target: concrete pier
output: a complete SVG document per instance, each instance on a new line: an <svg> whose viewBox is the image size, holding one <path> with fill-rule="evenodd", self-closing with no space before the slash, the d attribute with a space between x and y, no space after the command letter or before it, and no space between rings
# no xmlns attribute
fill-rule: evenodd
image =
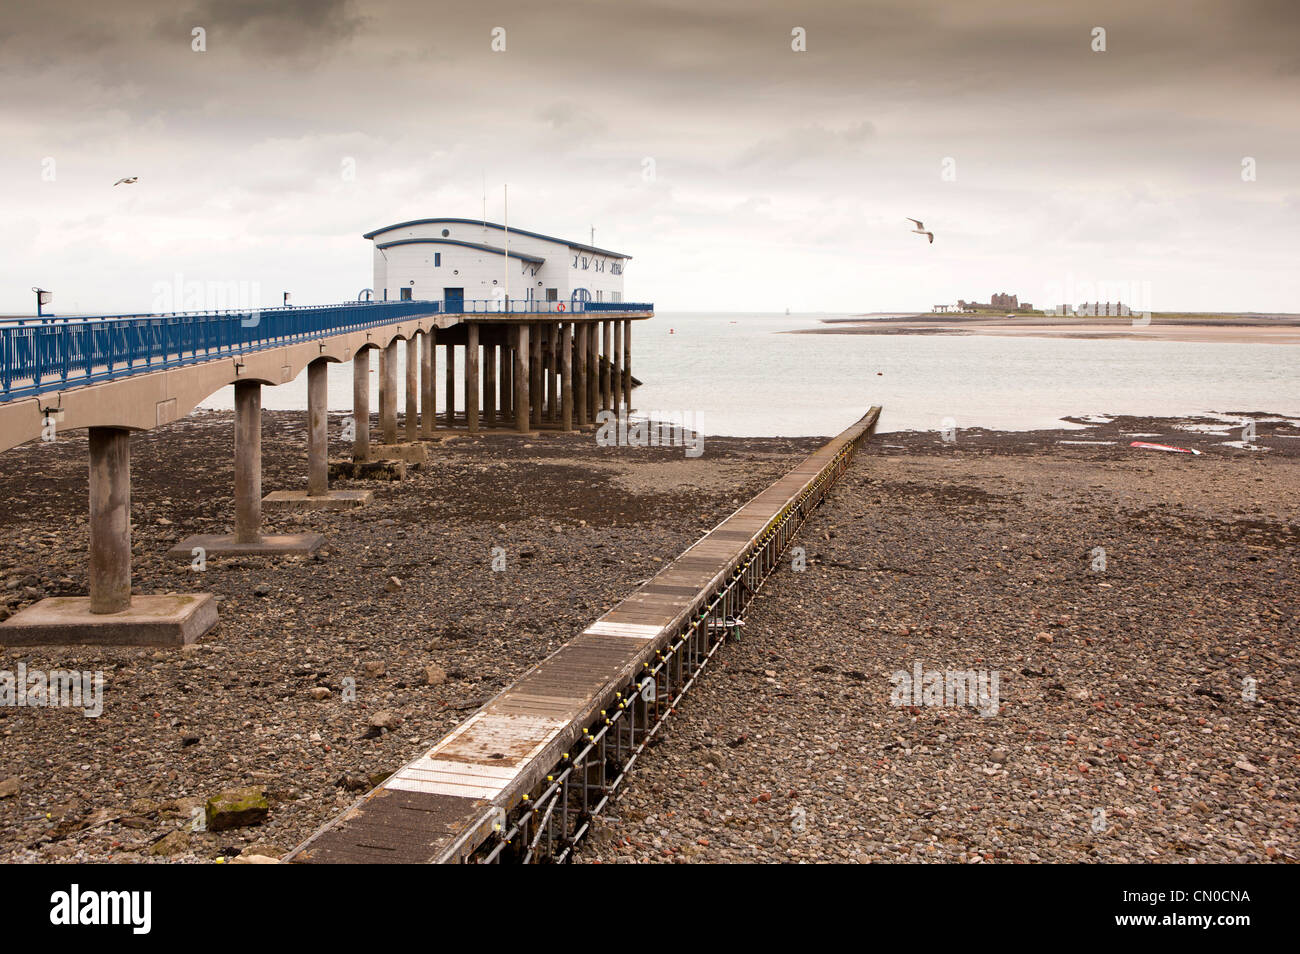
<svg viewBox="0 0 1300 954"><path fill-rule="evenodd" d="M477 435L480 429L479 410L479 376L480 366L479 343L479 326L470 322L467 327L467 334L465 380L465 409L468 433Z"/></svg>
<svg viewBox="0 0 1300 954"><path fill-rule="evenodd" d="M90 613L105 614L122 612L131 605L130 478L130 432L124 429L96 427L89 430L89 603Z"/></svg>
<svg viewBox="0 0 1300 954"><path fill-rule="evenodd" d="M512 351L511 336L507 328L507 337L500 347L499 364L499 373L497 379L497 402L500 407L500 425L507 429L515 413L515 387L511 382L511 370L515 361Z"/></svg>
<svg viewBox="0 0 1300 954"><path fill-rule="evenodd" d="M421 334L421 435L430 439L434 434L436 408L435 403L434 364L435 332L432 328Z"/></svg>
<svg viewBox="0 0 1300 954"><path fill-rule="evenodd" d="M576 423L579 427L589 424L588 382L588 343L589 329L587 323L575 323L575 341L574 352L575 372L574 391L575 395L574 408Z"/></svg>
<svg viewBox="0 0 1300 954"><path fill-rule="evenodd" d="M600 385L599 324L591 323L588 328L588 390L587 399L589 419L591 423L595 423L599 407Z"/></svg>
<svg viewBox="0 0 1300 954"><path fill-rule="evenodd" d="M234 463L235 531L233 535L199 534L185 538L168 552L168 558L191 561L197 549L205 560L217 556L311 554L324 543L324 537L315 533L262 535L261 456L261 382L245 381L235 384L235 459Z"/></svg>
<svg viewBox="0 0 1300 954"><path fill-rule="evenodd" d="M455 344L448 343L445 347L444 355L445 363L445 424L449 429L455 425L455 368L456 364L455 355Z"/></svg>
<svg viewBox="0 0 1300 954"><path fill-rule="evenodd" d="M611 397L611 321L601 322L603 348L602 359L600 364L601 384L600 396L602 410L608 410L612 408Z"/></svg>
<svg viewBox="0 0 1300 954"><path fill-rule="evenodd" d="M211 593L131 596L130 471L130 430L113 427L89 428L89 597L55 597L41 600L0 623L0 645L181 645L195 641L217 623L216 603Z"/></svg>
<svg viewBox="0 0 1300 954"><path fill-rule="evenodd" d="M269 492L262 500L263 509L316 510L332 510L347 509L369 503L373 498L372 492L367 490L330 490L328 483L329 470L328 449L328 359L322 358L309 363L307 370L307 417L308 483L307 490L282 490Z"/></svg>
<svg viewBox="0 0 1300 954"><path fill-rule="evenodd" d="M542 422L543 383L542 342L542 326L538 324L529 325L530 356L528 389L529 419L531 428L539 428Z"/></svg>
<svg viewBox="0 0 1300 954"><path fill-rule="evenodd" d="M379 395L381 440L386 444L397 444L397 398L398 394L397 375L398 341L395 339L381 350L379 363L380 383Z"/></svg>
<svg viewBox="0 0 1300 954"><path fill-rule="evenodd" d="M483 385L482 389L484 424L488 428L494 428L498 426L496 406L497 398L497 383L496 379L497 369L496 344L492 343L486 343L483 348Z"/></svg>
<svg viewBox="0 0 1300 954"><path fill-rule="evenodd" d="M565 322L561 326L559 350L560 356L561 402L561 426L566 431L572 431L574 427L572 357L572 336L573 322Z"/></svg>
<svg viewBox="0 0 1300 954"><path fill-rule="evenodd" d="M630 367L631 355L631 335L632 323L630 319L624 319L622 323L624 328L623 339L623 360L622 364L623 382L624 412L626 416L630 416L632 409L631 403L632 397L632 376Z"/></svg>
<svg viewBox="0 0 1300 954"><path fill-rule="evenodd" d="M520 323L515 330L515 345L512 377L514 385L515 429L522 433L528 433L530 425L529 400L530 370L529 366L530 356L529 329L528 324Z"/></svg>
<svg viewBox="0 0 1300 954"><path fill-rule="evenodd" d="M613 321L613 348L610 354L611 374L611 409L617 414L621 412L622 406L622 392L623 384L622 363L623 341L623 321Z"/></svg>
<svg viewBox="0 0 1300 954"><path fill-rule="evenodd" d="M369 457L369 379L370 367L369 348L359 348L355 353L353 360L353 422L354 428L353 459L357 464L364 463Z"/></svg>
<svg viewBox="0 0 1300 954"><path fill-rule="evenodd" d="M322 496L328 493L328 363L326 359L318 359L309 364L307 371L308 434L307 439L308 461L308 481L307 492L309 496Z"/></svg>
<svg viewBox="0 0 1300 954"><path fill-rule="evenodd" d="M235 506L235 544L249 544L259 542L261 525L261 384L257 382L244 382L235 385L235 451L234 474Z"/></svg>
<svg viewBox="0 0 1300 954"><path fill-rule="evenodd" d="M413 334L406 340L405 397L405 417L404 424L406 441L413 442L419 438L419 414L418 403L420 394L419 377L419 343L417 334Z"/></svg>

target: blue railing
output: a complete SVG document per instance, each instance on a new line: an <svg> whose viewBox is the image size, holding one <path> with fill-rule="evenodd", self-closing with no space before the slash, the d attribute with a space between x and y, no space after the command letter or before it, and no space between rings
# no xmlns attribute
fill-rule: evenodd
<svg viewBox="0 0 1300 954"><path fill-rule="evenodd" d="M0 324L0 402L149 372L391 323L407 317L437 313L439 302L399 301L233 311L86 317L13 319Z"/></svg>
<svg viewBox="0 0 1300 954"><path fill-rule="evenodd" d="M265 309L82 317L52 317L0 319L0 402L258 350L388 324L416 315L447 314L555 314L591 312L653 312L653 304L602 302L550 302L527 299L497 300L453 300L445 301L411 300L348 303L339 305L278 307Z"/></svg>
<svg viewBox="0 0 1300 954"><path fill-rule="evenodd" d="M442 302L443 313L454 314L579 314L585 312L652 312L654 307L652 303L639 303L576 301L545 301L534 299L511 299L507 301L495 299L481 300L463 300L449 299Z"/></svg>

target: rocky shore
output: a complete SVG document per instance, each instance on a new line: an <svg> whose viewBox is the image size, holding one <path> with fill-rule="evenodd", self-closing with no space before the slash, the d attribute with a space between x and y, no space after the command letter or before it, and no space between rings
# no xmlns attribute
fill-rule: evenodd
<svg viewBox="0 0 1300 954"><path fill-rule="evenodd" d="M1300 518L1300 428L1267 414L1245 414L1259 423L1249 447L1223 421L1101 420L1087 431L933 434L882 434L873 439L796 540L807 548L808 569L797 574L788 565L772 578L747 616L743 639L725 648L632 777L627 791L578 854L590 862L860 861L865 862L1293 862L1299 859L1300 750ZM997 700L991 710L894 692L919 666L923 673L997 676ZM1138 439L1201 449L1201 457L1131 448Z"/></svg>
<svg viewBox="0 0 1300 954"><path fill-rule="evenodd" d="M1086 430L875 435L800 536L808 569L778 571L750 610L741 640L723 649L577 856L587 862L778 861L1296 861L1300 679L1297 675L1300 427L1268 414L1242 414L1258 423L1250 443L1222 420L1080 419ZM376 492L373 506L343 513L267 514L268 529L319 529L330 545L314 559L212 561L201 575L162 556L181 535L231 528L231 415L209 412L133 440L135 580L141 592L210 590L220 599L220 627L186 650L0 647L0 670L65 668L103 673L104 713L0 706L0 861L220 861L279 856L622 597L821 442L817 439L707 439L703 458L687 459L680 448L600 448L590 434L457 438L432 445L432 463L403 482L346 481ZM86 471L84 435L11 450L0 483L0 615L48 595L84 593ZM302 487L305 453L301 414L265 414L264 490ZM996 677L993 707L898 693L898 675L916 672ZM1130 448L1132 439L1198 448L1202 457ZM492 571L492 547L504 548L507 570Z"/></svg>
<svg viewBox="0 0 1300 954"><path fill-rule="evenodd" d="M432 744L498 690L568 639L736 507L820 444L818 439L707 439L703 458L686 459L681 448L598 447L592 434L458 438L431 445L431 463L402 482L348 481L338 485L373 489L375 504L352 512L266 515L266 530L323 532L328 547L312 559L213 559L202 573L163 558L167 548L189 533L229 532L233 518L232 417L212 411L133 439L133 577L139 593L210 591L218 596L221 622L203 641L182 650L0 647L0 671L64 669L103 673L103 713L96 718L69 709L0 706L0 861L207 861L282 854L356 798L359 792ZM0 617L46 596L84 594L87 490L85 435L74 433L52 444L32 443L5 453L0 492ZM305 487L304 415L267 412L263 427L264 491ZM503 548L506 570L492 571L493 547ZM338 452L341 417L329 427Z"/></svg>

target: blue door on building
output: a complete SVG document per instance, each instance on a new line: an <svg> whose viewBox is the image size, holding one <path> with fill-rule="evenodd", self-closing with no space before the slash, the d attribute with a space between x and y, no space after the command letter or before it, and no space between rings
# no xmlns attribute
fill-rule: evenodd
<svg viewBox="0 0 1300 954"><path fill-rule="evenodd" d="M458 312L462 312L464 308L464 291L463 287L454 288L444 287L444 297L445 311L453 313Z"/></svg>

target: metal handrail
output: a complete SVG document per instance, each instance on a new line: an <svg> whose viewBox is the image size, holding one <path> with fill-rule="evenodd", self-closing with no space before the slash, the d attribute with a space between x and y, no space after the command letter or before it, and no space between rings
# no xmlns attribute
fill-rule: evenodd
<svg viewBox="0 0 1300 954"><path fill-rule="evenodd" d="M46 316L0 321L0 402L126 377L134 374L195 364L218 358L387 324L417 315L456 314L567 314L653 311L653 304L602 302L549 302L530 299L449 300L354 301L342 304L96 316Z"/></svg>

